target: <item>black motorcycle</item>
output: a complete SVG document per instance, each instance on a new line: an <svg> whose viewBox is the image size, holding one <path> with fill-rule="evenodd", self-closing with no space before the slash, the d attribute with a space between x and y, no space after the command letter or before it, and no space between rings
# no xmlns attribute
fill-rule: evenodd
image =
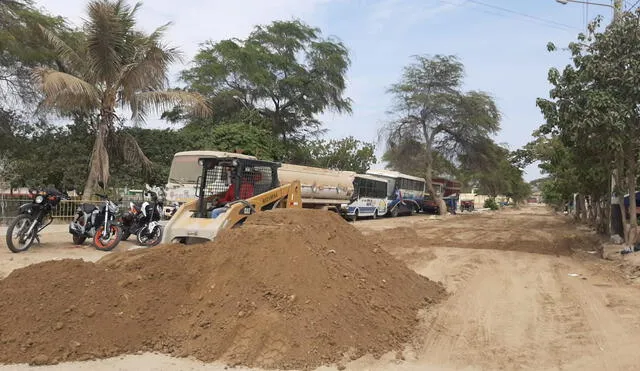
<svg viewBox="0 0 640 371"><path fill-rule="evenodd" d="M138 231L145 225L142 221L142 210L141 206L137 203L133 202L129 202L129 208L125 211L118 217L118 221L122 229L122 236L121 240L124 241L128 239L132 234L137 235Z"/></svg>
<svg viewBox="0 0 640 371"><path fill-rule="evenodd" d="M137 217L137 224L139 228L137 231L137 240L139 245L146 246L154 246L160 243L162 238L162 227L159 222L163 213L163 199L164 193L160 187L149 187L149 185L145 185L146 188L145 195L151 197L151 202L145 201L141 206L141 210Z"/></svg>
<svg viewBox="0 0 640 371"><path fill-rule="evenodd" d="M116 221L116 216L119 206L109 199L107 195L103 194L94 194L102 200L103 204L101 207L91 204L83 204L78 208L75 216L69 226L69 233L72 234L74 243L80 245L88 238L92 238L95 248L102 251L109 251L114 249L120 243L122 236L122 229ZM103 184L99 181L99 185L104 188Z"/></svg>
<svg viewBox="0 0 640 371"><path fill-rule="evenodd" d="M41 191L30 189L29 192L33 199L32 202L23 204L19 208L19 214L11 223L8 228L6 236L7 247L14 253L25 251L33 244L34 240L40 243L38 233L53 222L53 218L51 215L52 210L57 207L61 200L69 199L68 195L53 188Z"/></svg>

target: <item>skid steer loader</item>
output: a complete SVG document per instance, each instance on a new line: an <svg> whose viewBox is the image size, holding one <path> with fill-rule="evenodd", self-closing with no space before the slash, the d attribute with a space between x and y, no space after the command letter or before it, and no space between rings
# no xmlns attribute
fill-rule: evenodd
<svg viewBox="0 0 640 371"><path fill-rule="evenodd" d="M197 182L196 189L197 199L182 205L164 228L162 243L200 243L213 240L222 229L240 226L251 214L278 208L302 208L300 181L295 181L281 185L278 178L278 169L281 164L265 161L235 157L226 158L199 158L199 164L202 168L202 173Z"/></svg>

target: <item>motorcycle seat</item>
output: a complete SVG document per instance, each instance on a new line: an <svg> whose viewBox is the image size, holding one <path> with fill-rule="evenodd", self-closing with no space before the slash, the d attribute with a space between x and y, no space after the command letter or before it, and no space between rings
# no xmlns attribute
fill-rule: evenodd
<svg viewBox="0 0 640 371"><path fill-rule="evenodd" d="M95 210L98 208L95 205L86 203L82 203L84 204L81 204L80 209L85 213L90 214Z"/></svg>

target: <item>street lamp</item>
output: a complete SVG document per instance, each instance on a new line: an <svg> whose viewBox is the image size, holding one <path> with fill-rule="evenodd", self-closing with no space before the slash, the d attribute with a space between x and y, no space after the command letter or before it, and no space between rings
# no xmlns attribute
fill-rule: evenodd
<svg viewBox="0 0 640 371"><path fill-rule="evenodd" d="M556 2L565 5L569 3L575 3L591 5L608 7L613 9L614 13L614 20L618 16L622 8L622 0L613 0L613 4L595 3L589 1L573 0L556 0Z"/></svg>

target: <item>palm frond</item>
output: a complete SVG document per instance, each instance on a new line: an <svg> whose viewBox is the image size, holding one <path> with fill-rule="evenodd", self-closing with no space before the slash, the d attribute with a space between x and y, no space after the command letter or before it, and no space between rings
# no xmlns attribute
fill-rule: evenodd
<svg viewBox="0 0 640 371"><path fill-rule="evenodd" d="M145 42L137 53L136 60L127 65L122 69L122 73L118 83L122 87L123 99L126 102L130 101L135 93L148 90L159 90L168 85L167 71L170 64L174 63L180 59L180 54L178 50L174 48L164 48L160 45L153 43Z"/></svg>
<svg viewBox="0 0 640 371"><path fill-rule="evenodd" d="M124 5L122 1L112 2L101 0L96 1L91 1L88 6L88 11L89 19L85 25L87 37L87 46L89 57L90 57L88 62L91 73L96 76L102 81L111 82L119 76L123 58L127 53L127 35L135 23L130 14L130 7Z"/></svg>
<svg viewBox="0 0 640 371"><path fill-rule="evenodd" d="M45 98L43 104L52 108L57 107L66 109L76 105L85 108L94 108L99 106L100 100L100 94L95 86L79 78L72 75L47 68L35 68L32 76L34 80L44 94Z"/></svg>
<svg viewBox="0 0 640 371"><path fill-rule="evenodd" d="M153 164L151 160L146 156L137 141L131 134L125 133L126 134L121 134L119 139L121 152L125 161L132 164L140 164L145 171L149 171Z"/></svg>
<svg viewBox="0 0 640 371"><path fill-rule="evenodd" d="M84 65L84 60L78 55L76 51L72 48L64 41L54 33L48 29L40 25L39 26L40 29L48 43L53 47L58 57L64 62L68 64L75 70L79 70L80 66Z"/></svg>
<svg viewBox="0 0 640 371"><path fill-rule="evenodd" d="M137 93L133 96L130 104L132 112L132 119L138 121L144 120L144 115L150 110L154 110L157 112L163 112L172 109L176 106L182 106L193 115L199 117L206 117L211 115L212 111L204 97L201 94L182 91L152 91L148 92Z"/></svg>

